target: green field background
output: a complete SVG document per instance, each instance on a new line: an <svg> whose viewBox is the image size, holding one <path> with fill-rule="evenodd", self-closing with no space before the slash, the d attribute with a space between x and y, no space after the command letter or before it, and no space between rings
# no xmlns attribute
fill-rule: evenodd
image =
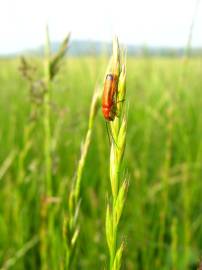
<svg viewBox="0 0 202 270"><path fill-rule="evenodd" d="M134 270L181 270L196 269L202 253L202 61L199 57L194 59L174 58L129 58L127 60L127 87L126 104L128 116L126 147L124 161L124 171L130 182L128 193L119 229L119 242L124 238L125 244L123 259L123 269ZM43 112L40 98L36 101L31 100L29 83L24 80L19 71L20 59L1 59L0 64L0 269L40 269L40 243L39 236L41 228L41 195L44 182L44 145ZM67 57L62 65L59 73L51 85L51 142L52 170L54 197L59 200L50 206L50 212L55 218L48 236L48 264L50 270L63 269L63 260L65 252L65 240L63 234L63 225L69 191L77 166L81 145L86 133L91 99L96 85L102 86L108 59L104 57L81 57L75 58ZM109 155L110 147L106 128L100 107L96 118L92 137L82 178L81 193L80 232L75 260L72 269L107 269L108 251L105 234L105 221L107 198L110 193L109 174ZM40 58L27 59L37 68L38 78L43 77L43 64ZM24 155L24 168L20 168L20 158ZM34 120L29 119L34 106L35 113ZM32 132L27 131L31 120L33 124ZM17 181L20 173L22 182Z"/></svg>

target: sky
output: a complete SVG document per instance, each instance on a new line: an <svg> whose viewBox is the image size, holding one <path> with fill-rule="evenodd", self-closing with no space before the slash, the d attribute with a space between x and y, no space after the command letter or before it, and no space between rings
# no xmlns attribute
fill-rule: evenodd
<svg viewBox="0 0 202 270"><path fill-rule="evenodd" d="M193 17L195 22L192 34L192 47L202 46L202 0L109 0L0 0L0 54L5 54L34 48L44 43L45 27L48 23L50 32L51 40L56 41L62 40L69 31L72 39L85 39L92 40L111 41L114 35L118 36L121 43L128 44L154 46L158 46L179 47L186 46ZM198 8L196 9L197 3L198 1Z"/></svg>

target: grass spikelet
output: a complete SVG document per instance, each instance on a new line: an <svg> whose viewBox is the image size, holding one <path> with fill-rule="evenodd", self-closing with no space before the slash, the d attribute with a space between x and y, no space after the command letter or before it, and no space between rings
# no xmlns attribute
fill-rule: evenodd
<svg viewBox="0 0 202 270"><path fill-rule="evenodd" d="M126 180L122 180L121 169L122 162L125 148L126 140L126 119L125 106L124 102L126 89L126 72L125 63L121 65L120 56L120 50L118 40L116 37L113 42L113 54L110 69L114 72L112 73L118 77L117 111L117 117L110 124L110 126L114 140L113 139L111 143L110 158L110 176L111 190L112 194L111 198L112 203L109 203L107 207L106 220L106 236L109 249L110 263L109 269L117 270L121 268L122 260L122 256L124 244L123 245L123 241L118 249L118 242L117 238L118 234L118 227L124 205L127 191L128 181ZM123 100L119 100L120 97Z"/></svg>

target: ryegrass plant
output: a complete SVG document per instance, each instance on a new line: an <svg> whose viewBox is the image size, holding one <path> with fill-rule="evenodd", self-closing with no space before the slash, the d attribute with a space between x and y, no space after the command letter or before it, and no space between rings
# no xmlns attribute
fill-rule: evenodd
<svg viewBox="0 0 202 270"><path fill-rule="evenodd" d="M89 116L87 133L86 134L84 141L81 146L81 152L76 171L71 190L69 194L68 207L68 212L64 221L64 236L66 243L65 265L65 269L70 269L74 259L76 250L77 240L79 233L80 228L79 219L79 215L81 199L80 193L81 185L81 181L84 168L87 155L91 140L95 118L100 104L100 88L98 87L95 91L92 99Z"/></svg>
<svg viewBox="0 0 202 270"><path fill-rule="evenodd" d="M106 217L106 235L109 251L110 263L109 270L117 270L121 268L122 260L122 255L124 247L124 243L123 240L119 246L118 241L118 227L123 210L128 183L127 179L122 180L123 176L122 167L121 168L125 148L126 140L126 114L124 104L125 95L126 87L126 71L125 64L121 65L120 60L120 50L118 42L118 39L114 39L113 46L113 53L112 60L109 67L110 73L118 77L118 89L117 100L116 113L117 115L114 120L110 124L110 128L112 135L110 155L110 179L112 196L111 196L110 201L107 206Z"/></svg>
<svg viewBox="0 0 202 270"><path fill-rule="evenodd" d="M51 48L48 28L47 26L46 33L45 53L44 72L44 76L43 85L44 89L43 106L44 108L43 113L44 135L44 150L45 172L45 178L41 203L41 223L40 238L41 250L40 248L41 258L42 270L46 270L50 268L48 261L49 252L54 252L51 239L51 235L54 230L54 217L55 210L48 205L59 201L54 198L52 178L52 163L51 140L52 142L51 133L50 115L51 101L51 83L57 74L59 70L60 65L65 55L67 48L69 39L69 35L65 38L58 51L53 57L51 53Z"/></svg>

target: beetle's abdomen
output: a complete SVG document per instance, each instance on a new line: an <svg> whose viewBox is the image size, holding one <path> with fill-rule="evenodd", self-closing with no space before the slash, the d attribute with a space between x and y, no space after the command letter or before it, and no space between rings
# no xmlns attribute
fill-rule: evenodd
<svg viewBox="0 0 202 270"><path fill-rule="evenodd" d="M109 121L113 121L115 116L114 112L113 114L112 106L103 105L102 108L103 115L105 119Z"/></svg>

